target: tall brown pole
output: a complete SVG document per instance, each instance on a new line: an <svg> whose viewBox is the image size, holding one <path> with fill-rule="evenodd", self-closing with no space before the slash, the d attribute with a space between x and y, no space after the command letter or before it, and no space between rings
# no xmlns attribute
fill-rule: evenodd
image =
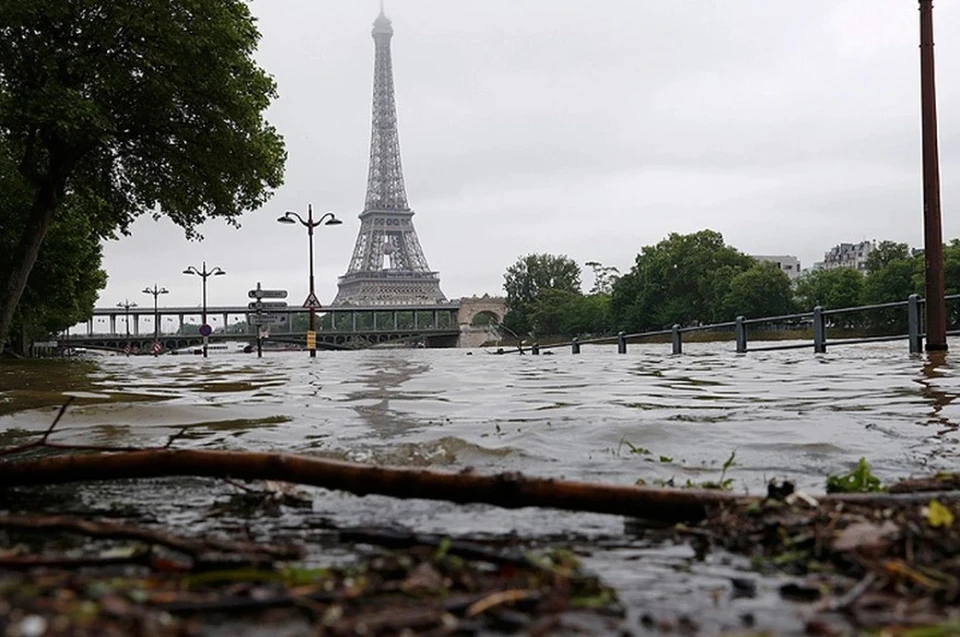
<svg viewBox="0 0 960 637"><path fill-rule="evenodd" d="M943 266L938 147L934 61L933 16L932 18L933 0L919 0L920 21L922 139L923 167L925 287L926 305L926 317L927 351L947 351L944 293L945 288Z"/></svg>

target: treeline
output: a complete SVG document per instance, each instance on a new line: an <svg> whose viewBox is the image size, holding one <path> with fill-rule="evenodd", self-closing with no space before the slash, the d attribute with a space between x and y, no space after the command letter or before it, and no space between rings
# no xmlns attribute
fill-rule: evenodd
<svg viewBox="0 0 960 637"><path fill-rule="evenodd" d="M595 284L588 294L581 291L581 266L564 255L530 254L508 267L504 276L508 311L503 325L522 337L594 335L641 332L730 321L741 315L752 319L809 311L818 305L828 310L905 300L911 293L924 294L923 254L912 254L907 244L882 240L866 259L866 274L850 268L811 271L793 282L776 264L760 261L725 244L721 234L710 229L690 234L672 234L653 246L643 247L630 271L622 274L615 267L589 261L586 265L593 269ZM885 334L905 329L906 311L898 308L832 316L830 321L837 326ZM960 294L960 241L954 239L944 247L946 294ZM960 304L948 304L951 324L960 323Z"/></svg>

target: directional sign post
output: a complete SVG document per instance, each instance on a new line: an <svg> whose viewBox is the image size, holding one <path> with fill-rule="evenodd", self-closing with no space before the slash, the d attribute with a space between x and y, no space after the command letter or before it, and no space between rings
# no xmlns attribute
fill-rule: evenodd
<svg viewBox="0 0 960 637"><path fill-rule="evenodd" d="M248 321L252 324L258 326L257 347L258 358L262 358L262 341L264 337L263 325L279 325L287 323L287 316L283 314L271 314L264 311L287 309L287 303L280 301L265 301L261 299L283 299L287 297L287 290L263 290L259 281L256 288L248 292L248 297L256 300L248 304L248 309L256 311L252 314L248 314Z"/></svg>

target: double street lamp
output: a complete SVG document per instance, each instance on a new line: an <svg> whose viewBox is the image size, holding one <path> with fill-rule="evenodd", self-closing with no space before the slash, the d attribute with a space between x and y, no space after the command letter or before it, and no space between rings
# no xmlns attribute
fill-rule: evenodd
<svg viewBox="0 0 960 637"><path fill-rule="evenodd" d="M205 359L208 355L208 339L211 329L207 322L206 307L207 309L207 291L206 293L207 278L211 276L217 276L224 275L227 273L219 267L215 267L211 270L207 270L206 262L203 260L201 270L191 265L184 270L182 274L199 276L202 280L202 316L201 335L203 338L203 356Z"/></svg>
<svg viewBox="0 0 960 637"><path fill-rule="evenodd" d="M168 290L155 284L153 288L147 287L141 292L148 294L152 294L154 298L154 322L155 334L153 351L155 356L159 356L159 348L160 326L158 311L158 297L163 294L167 294Z"/></svg>
<svg viewBox="0 0 960 637"><path fill-rule="evenodd" d="M315 228L321 225L339 225L343 222L331 212L326 212L318 220L313 220L312 204L308 204L308 215L306 221L295 211L288 211L276 221L286 224L294 224L298 221L307 228L309 245L309 296L306 304L309 308L309 331L307 340L311 359L316 357L316 309L319 304L315 292L314 261L314 246L313 237Z"/></svg>
<svg viewBox="0 0 960 637"><path fill-rule="evenodd" d="M126 340L125 353L128 357L131 352L129 318L130 308L137 307L137 304L129 301L130 300L126 300L117 304L117 307L123 308L125 311L125 324Z"/></svg>

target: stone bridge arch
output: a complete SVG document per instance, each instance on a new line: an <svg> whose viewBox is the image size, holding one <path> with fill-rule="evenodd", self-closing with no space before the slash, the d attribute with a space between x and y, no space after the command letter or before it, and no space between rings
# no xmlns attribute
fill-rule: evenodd
<svg viewBox="0 0 960 637"><path fill-rule="evenodd" d="M457 321L460 328L459 347L478 347L496 335L496 331L492 326L502 323L506 310L506 297L492 297L488 295L480 297L465 297L460 299L460 304L457 314Z"/></svg>

